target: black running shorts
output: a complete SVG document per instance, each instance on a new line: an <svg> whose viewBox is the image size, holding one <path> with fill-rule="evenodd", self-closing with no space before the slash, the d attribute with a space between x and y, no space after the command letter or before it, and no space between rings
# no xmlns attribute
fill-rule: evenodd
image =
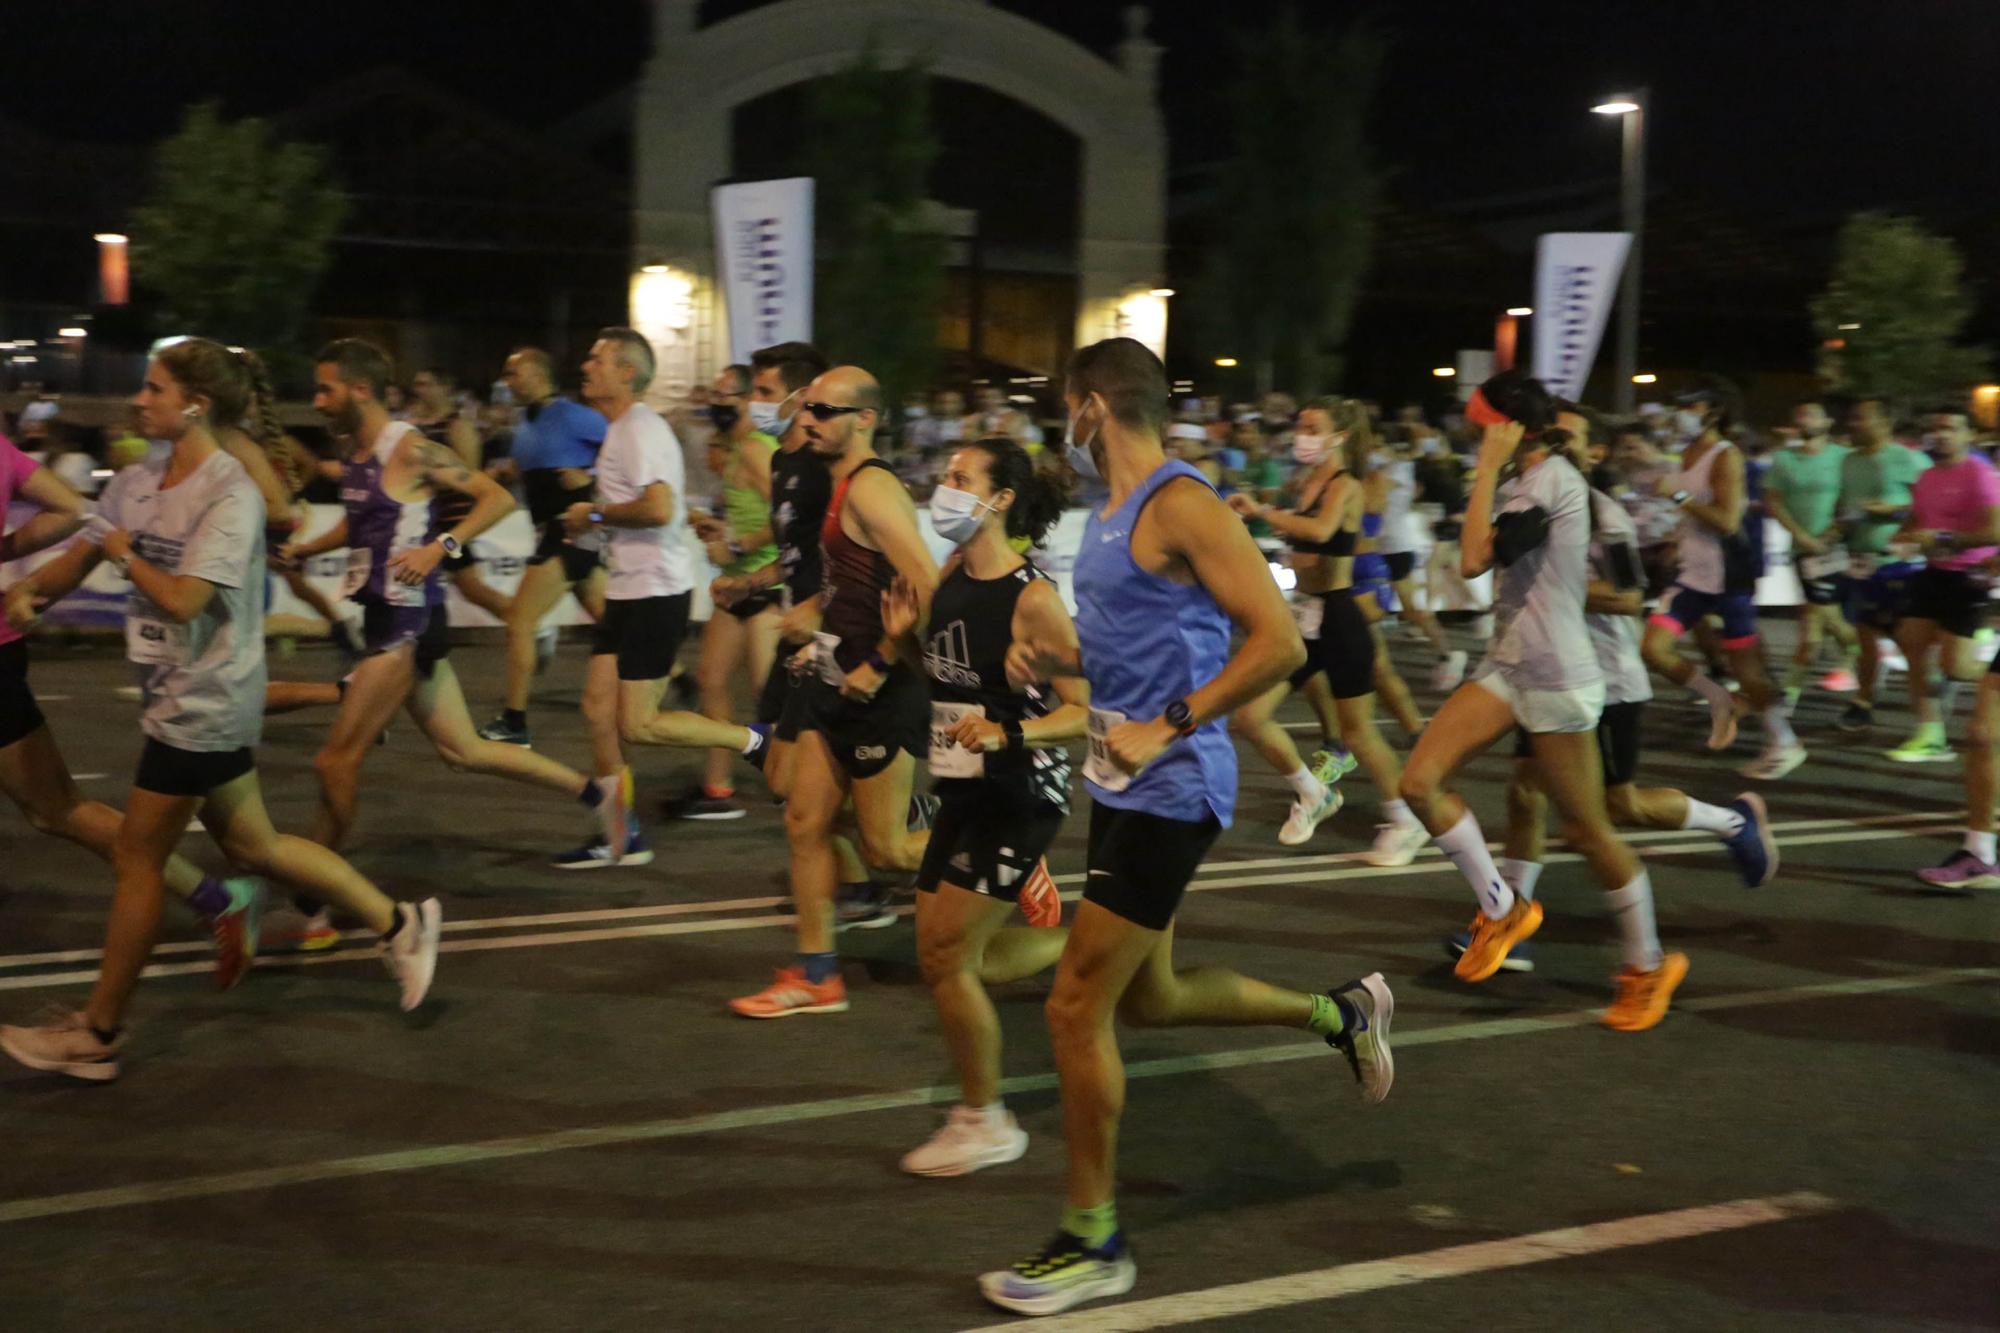
<svg viewBox="0 0 2000 1333"><path fill-rule="evenodd" d="M1410 577L1414 567L1414 551L1404 551L1383 554L1387 566L1389 582L1393 583L1400 582Z"/></svg>
<svg viewBox="0 0 2000 1333"><path fill-rule="evenodd" d="M1907 601L1901 612L1902 617L1932 621L1954 636L1968 638L1976 636L1983 620L1989 589L1987 579L1965 571L1926 566L1909 579Z"/></svg>
<svg viewBox="0 0 2000 1333"><path fill-rule="evenodd" d="M140 790L173 797L202 797L254 770L254 753L250 747L218 752L199 752L180 749L150 737L143 748L133 786Z"/></svg>
<svg viewBox="0 0 2000 1333"><path fill-rule="evenodd" d="M27 640L18 639L0 646L0 750L11 746L43 726L46 722L28 684L27 673L28 663Z"/></svg>
<svg viewBox="0 0 2000 1333"><path fill-rule="evenodd" d="M666 678L671 671L688 627L692 593L631 599L606 599L604 616L594 628L592 656L616 655L618 679L625 681L658 681Z"/></svg>
<svg viewBox="0 0 2000 1333"><path fill-rule="evenodd" d="M372 599L358 602L363 612L363 656L374 656L393 651L408 643L415 644L415 670L420 678L429 680L437 663L447 659L451 646L448 612L444 605L400 606Z"/></svg>
<svg viewBox="0 0 2000 1333"><path fill-rule="evenodd" d="M569 541L561 519L557 518L543 525L536 547L529 560L530 565L540 565L552 559L561 558L565 581L572 585L583 581L602 564L599 552L578 547Z"/></svg>
<svg viewBox="0 0 2000 1333"><path fill-rule="evenodd" d="M1016 901L1021 884L1052 843L1064 819L1064 811L1051 803L1022 799L984 781L940 783L936 793L942 798L915 885L922 892L934 892L944 883L1009 902Z"/></svg>
<svg viewBox="0 0 2000 1333"><path fill-rule="evenodd" d="M900 751L922 759L928 754L931 716L928 687L908 665L894 664L875 696L869 701L850 700L817 675L801 680L784 720L795 723L797 733L816 731L825 739L833 760L852 779L872 778L888 768Z"/></svg>
<svg viewBox="0 0 2000 1333"><path fill-rule="evenodd" d="M1291 677L1292 686L1299 689L1314 674L1325 671L1335 699L1359 698L1374 691L1375 646L1371 629L1355 598L1352 588L1335 590L1321 595L1322 611L1319 638L1306 640L1307 660Z"/></svg>
<svg viewBox="0 0 2000 1333"><path fill-rule="evenodd" d="M1196 823L1095 803L1092 808L1088 840L1088 872L1083 899L1149 930L1164 931L1172 922L1191 878L1221 833L1221 825L1212 813Z"/></svg>

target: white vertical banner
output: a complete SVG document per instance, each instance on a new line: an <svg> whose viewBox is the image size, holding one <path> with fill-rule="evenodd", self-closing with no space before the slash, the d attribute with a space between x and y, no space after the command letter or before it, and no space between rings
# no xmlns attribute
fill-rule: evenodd
<svg viewBox="0 0 2000 1333"><path fill-rule="evenodd" d="M746 362L753 350L788 340L810 341L812 336L814 180L808 176L717 186L710 192L718 262L727 313L731 362Z"/></svg>
<svg viewBox="0 0 2000 1333"><path fill-rule="evenodd" d="M1577 400L1592 368L1630 247L1631 236L1628 232L1546 233L1538 239L1535 294L1533 374L1556 396Z"/></svg>

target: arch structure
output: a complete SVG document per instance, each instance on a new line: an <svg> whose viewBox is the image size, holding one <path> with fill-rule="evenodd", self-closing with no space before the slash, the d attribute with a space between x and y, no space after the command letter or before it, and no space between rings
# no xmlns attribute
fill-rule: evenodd
<svg viewBox="0 0 2000 1333"><path fill-rule="evenodd" d="M634 323L661 344L664 379L677 381L713 371L721 348L709 190L731 174L732 112L736 107L773 91L835 73L872 48L886 63L922 62L934 76L981 85L1033 109L1074 133L1081 145L1077 345L1123 332L1163 349L1166 323L1164 293L1166 140L1156 98L1159 47L1145 36L1146 10L1129 6L1115 63L1046 28L980 0L781 0L716 24L700 25L697 0L654 0L654 48L635 97Z"/></svg>

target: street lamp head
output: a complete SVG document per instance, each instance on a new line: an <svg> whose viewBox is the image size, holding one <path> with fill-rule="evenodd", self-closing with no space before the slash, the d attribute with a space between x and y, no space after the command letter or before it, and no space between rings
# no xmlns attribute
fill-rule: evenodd
<svg viewBox="0 0 2000 1333"><path fill-rule="evenodd" d="M1590 108L1596 114L1612 116L1620 116L1640 111L1641 107L1639 102L1627 95L1617 95Z"/></svg>
<svg viewBox="0 0 2000 1333"><path fill-rule="evenodd" d="M1175 289L1164 287L1158 287L1150 290L1150 295L1158 298L1165 299L1174 297L1176 293Z"/></svg>
<svg viewBox="0 0 2000 1333"><path fill-rule="evenodd" d="M1509 317L1528 317L1534 314L1533 308L1525 306L1508 307L1505 312Z"/></svg>
<svg viewBox="0 0 2000 1333"><path fill-rule="evenodd" d="M112 245L122 245L127 243L128 237L124 234L108 232L95 233L93 238L97 243Z"/></svg>
<svg viewBox="0 0 2000 1333"><path fill-rule="evenodd" d="M1227 369L1237 367L1239 363L1238 359L1233 357L1219 357L1214 360L1215 367Z"/></svg>
<svg viewBox="0 0 2000 1333"><path fill-rule="evenodd" d="M1452 378L1456 376L1456 368L1449 366L1440 366L1432 369L1432 376L1439 378Z"/></svg>

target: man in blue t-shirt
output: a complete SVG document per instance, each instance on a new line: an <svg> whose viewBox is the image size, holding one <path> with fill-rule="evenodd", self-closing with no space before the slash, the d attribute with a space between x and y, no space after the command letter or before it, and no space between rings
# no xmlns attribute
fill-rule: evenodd
<svg viewBox="0 0 2000 1333"><path fill-rule="evenodd" d="M550 357L539 348L523 347L508 357L502 378L524 409L512 437L511 455L538 540L507 613L508 677L504 712L478 730L481 738L525 746L531 743L525 712L538 657L538 636L553 653L555 626L543 637L541 621L571 590L594 619L602 615L605 579L595 538L573 539L566 535L560 518L573 503L592 499L597 452L605 437L608 423L599 412L557 394Z"/></svg>

